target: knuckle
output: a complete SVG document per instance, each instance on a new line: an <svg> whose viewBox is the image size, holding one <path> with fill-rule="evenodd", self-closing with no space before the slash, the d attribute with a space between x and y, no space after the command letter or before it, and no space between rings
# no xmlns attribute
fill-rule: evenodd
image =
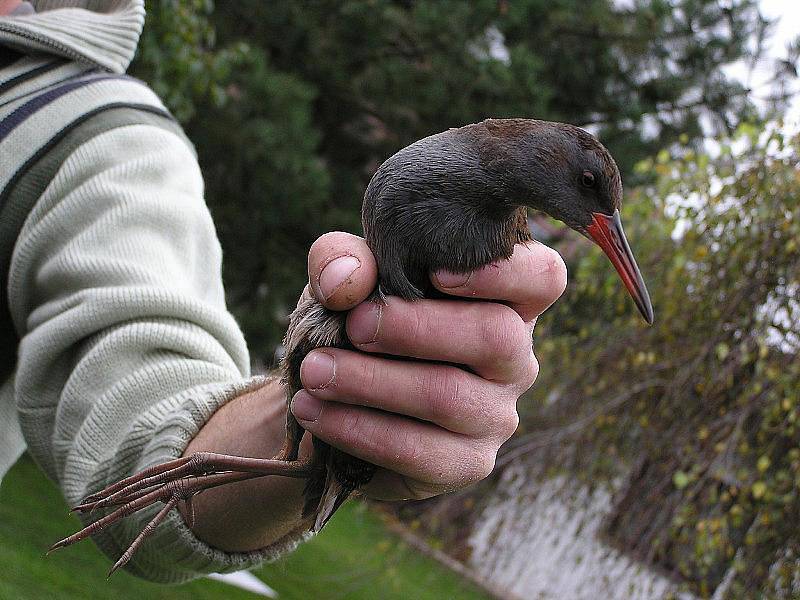
<svg viewBox="0 0 800 600"><path fill-rule="evenodd" d="M433 449L428 439L424 436L419 435L417 431L407 428L398 435L394 437L395 443L391 445L392 460L414 467L418 467L424 464ZM385 452L389 445L381 449Z"/></svg>
<svg viewBox="0 0 800 600"><path fill-rule="evenodd" d="M387 421L379 419L373 420L366 417L358 430L351 433L352 447L359 449L362 458L391 469L398 468L416 471L427 468L433 462L432 457L437 457L437 447L428 436L422 434L417 427L394 421Z"/></svg>
<svg viewBox="0 0 800 600"><path fill-rule="evenodd" d="M516 408L513 408L505 414L499 433L502 443L511 438L518 428L520 420Z"/></svg>
<svg viewBox="0 0 800 600"><path fill-rule="evenodd" d="M524 361L522 371L519 379L520 389L520 393L523 393L532 387L538 377L540 366L538 360L532 351L531 351L527 360Z"/></svg>
<svg viewBox="0 0 800 600"><path fill-rule="evenodd" d="M330 443L342 449L359 449L369 452L377 445L375 440L376 436L375 426L368 417L367 412L336 403L326 403L326 407L321 417L325 417L324 432Z"/></svg>
<svg viewBox="0 0 800 600"><path fill-rule="evenodd" d="M524 324L518 314L512 309L504 305L496 304L488 304L489 309L487 317L483 320L482 331L482 337L487 352L495 358L498 363L518 359L521 347L528 347L530 343L530 338L526 332Z"/></svg>
<svg viewBox="0 0 800 600"><path fill-rule="evenodd" d="M490 475L494 469L496 457L496 453L486 449L477 449L472 455L465 468L464 479L467 484L475 483L484 479Z"/></svg>
<svg viewBox="0 0 800 600"><path fill-rule="evenodd" d="M465 393L465 383L462 376L453 369L436 368L428 370L421 374L420 381L421 392L419 397L428 405L426 409L432 421L440 423L453 415Z"/></svg>
<svg viewBox="0 0 800 600"><path fill-rule="evenodd" d="M451 448L449 453L443 453L441 449L433 448L426 454L420 454L420 458L426 458L424 465L420 465L420 478L426 485L426 489L435 488L439 492L456 490L484 479L491 474L494 468L496 456L496 444L465 440L461 445Z"/></svg>
<svg viewBox="0 0 800 600"><path fill-rule="evenodd" d="M489 415L485 418L489 426L487 428L490 434L486 439L500 439L504 441L510 438L516 430L519 424L519 417L514 403L502 403L504 404L497 403Z"/></svg>
<svg viewBox="0 0 800 600"><path fill-rule="evenodd" d="M545 275L547 284L546 288L550 295L548 299L554 302L562 295L566 288L567 284L567 276L568 278L566 263L558 252L552 248L546 247L548 251L545 258L546 266L543 275Z"/></svg>

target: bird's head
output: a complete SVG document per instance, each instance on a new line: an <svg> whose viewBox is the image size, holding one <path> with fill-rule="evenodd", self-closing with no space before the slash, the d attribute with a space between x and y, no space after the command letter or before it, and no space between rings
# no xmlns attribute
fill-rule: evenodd
<svg viewBox="0 0 800 600"><path fill-rule="evenodd" d="M647 289L626 238L620 219L620 209L622 198L622 184L619 170L611 154L593 135L582 129L568 124L521 119L485 121L479 125L485 127L487 139L494 139L483 145L482 155L505 156L497 163L497 168L506 170L516 181L520 201L526 206L540 210L568 225L600 246L615 267L641 313L648 323L653 323L653 310Z"/></svg>
<svg viewBox="0 0 800 600"><path fill-rule="evenodd" d="M365 236L378 261L383 292L409 298L422 297L430 271L442 269L463 273L512 255L515 243L530 240L526 217L527 208L538 209L561 221L598 244L613 263L644 318L652 324L653 313L649 295L622 228L619 211L622 195L620 172L609 152L587 131L571 125L527 119L491 119L432 135L404 148L381 164L366 190L362 213Z"/></svg>

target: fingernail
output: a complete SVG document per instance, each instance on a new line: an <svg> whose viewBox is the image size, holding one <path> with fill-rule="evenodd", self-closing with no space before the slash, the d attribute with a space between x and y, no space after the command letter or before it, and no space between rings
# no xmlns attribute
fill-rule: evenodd
<svg viewBox="0 0 800 600"><path fill-rule="evenodd" d="M440 287L444 289L461 287L467 284L471 277L472 273L455 273L443 270L435 273L435 277Z"/></svg>
<svg viewBox="0 0 800 600"><path fill-rule="evenodd" d="M382 304L377 302L366 302L361 305L352 311L347 330L351 342L356 345L374 343L377 339L381 321L382 309Z"/></svg>
<svg viewBox="0 0 800 600"><path fill-rule="evenodd" d="M313 422L317 420L321 412L323 404L320 400L303 390L294 395L291 405L291 410L294 416L300 421Z"/></svg>
<svg viewBox="0 0 800 600"><path fill-rule="evenodd" d="M301 378L305 388L314 390L326 388L334 381L335 375L335 360L333 356L325 352L319 351L315 351L308 355L303 361L301 367Z"/></svg>
<svg viewBox="0 0 800 600"><path fill-rule="evenodd" d="M326 300L330 298L351 276L361 265L360 261L356 257L347 255L337 258L328 263L321 272L318 280L320 291Z"/></svg>

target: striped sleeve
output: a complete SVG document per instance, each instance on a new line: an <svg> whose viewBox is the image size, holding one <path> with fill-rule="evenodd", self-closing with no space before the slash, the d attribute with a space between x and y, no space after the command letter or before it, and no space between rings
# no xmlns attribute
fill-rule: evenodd
<svg viewBox="0 0 800 600"><path fill-rule="evenodd" d="M137 80L124 76L78 71L76 65L59 60L35 60L25 56L0 73L0 214L0 292L0 367L0 378L4 379L13 371L18 338L8 313L6 287L10 259L18 233L33 204L68 151L89 135L124 124L150 121L168 127L183 136L181 129L151 90ZM119 109L129 109L123 116ZM20 184L33 181L33 185Z"/></svg>

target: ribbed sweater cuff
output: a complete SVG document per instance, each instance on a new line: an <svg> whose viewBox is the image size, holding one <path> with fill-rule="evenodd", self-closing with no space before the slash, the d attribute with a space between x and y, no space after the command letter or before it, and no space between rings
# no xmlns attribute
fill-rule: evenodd
<svg viewBox="0 0 800 600"><path fill-rule="evenodd" d="M135 575L160 583L179 583L210 573L224 573L250 568L275 559L288 552L311 536L301 528L291 533L267 547L256 551L242 552L228 552L217 549L198 539L186 525L177 510L171 512L165 520L148 539L126 568ZM143 455L143 466L161 463L181 456L189 442L216 411L230 400L270 383L273 378L257 376L234 383L207 385L191 390L180 398L170 398L148 411L149 423L138 423L145 430L151 426L156 430ZM140 517L123 521L115 530L114 535L98 536L96 542L104 552L113 557L119 557L135 535L161 508L161 503L140 513Z"/></svg>

